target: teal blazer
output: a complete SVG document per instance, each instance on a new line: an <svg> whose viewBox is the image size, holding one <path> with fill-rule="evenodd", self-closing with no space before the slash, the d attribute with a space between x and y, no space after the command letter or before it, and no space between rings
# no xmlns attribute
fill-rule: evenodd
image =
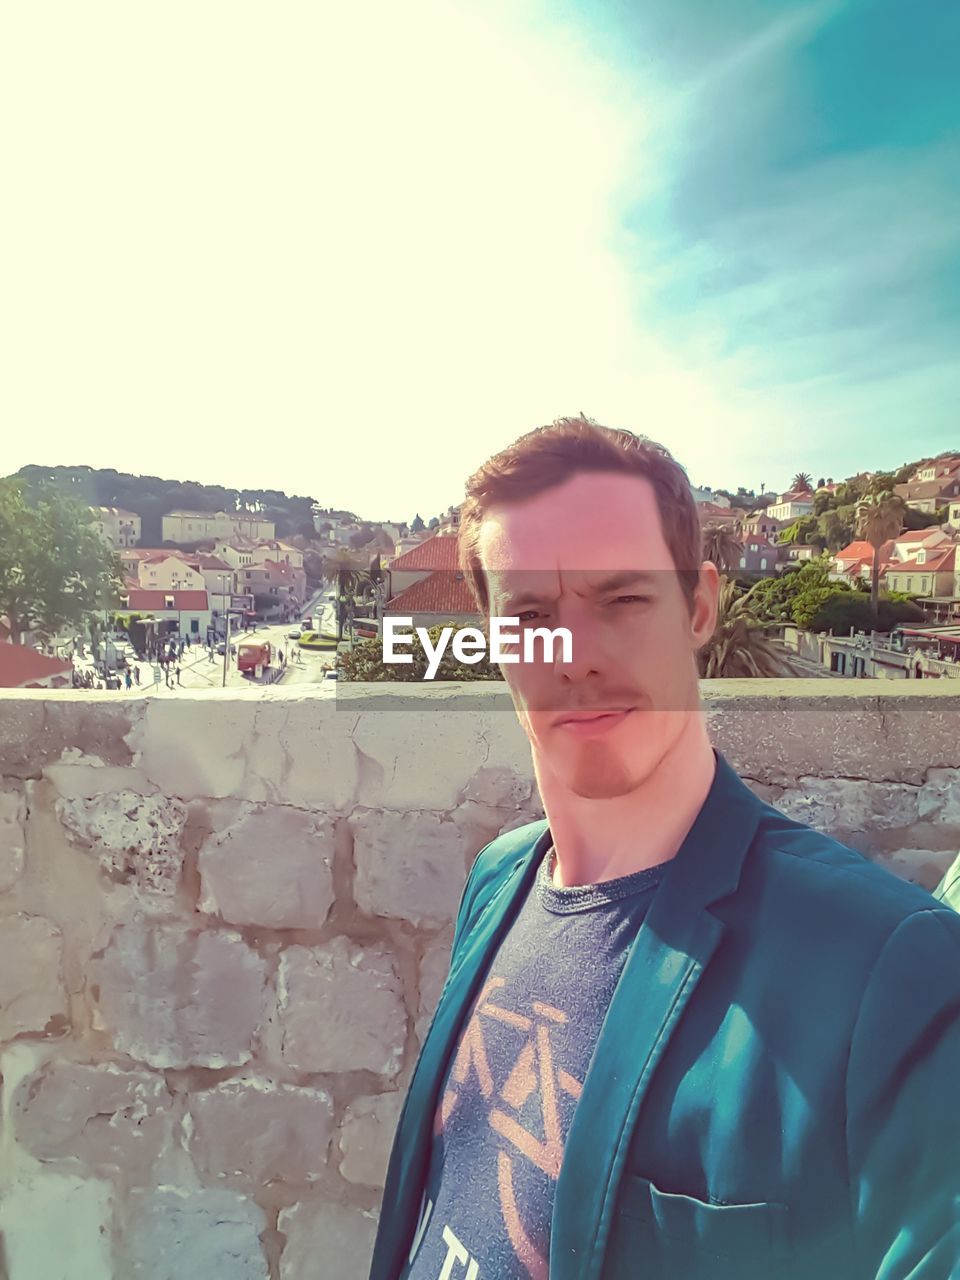
<svg viewBox="0 0 960 1280"><path fill-rule="evenodd" d="M960 1276L960 915L926 892L760 801L718 753L715 783L681 848L667 867L614 992L568 1133L552 1215L549 1280L944 1280ZM468 878L458 912L449 973L411 1080L389 1164L369 1280L395 1280L408 1254L418 1215L439 1091L465 1017L528 889L551 836L543 820L501 835L480 852Z"/></svg>

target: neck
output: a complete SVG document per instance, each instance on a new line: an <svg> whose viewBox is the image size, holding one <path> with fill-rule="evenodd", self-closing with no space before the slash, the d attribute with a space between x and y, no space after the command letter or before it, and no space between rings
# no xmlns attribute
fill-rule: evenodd
<svg viewBox="0 0 960 1280"><path fill-rule="evenodd" d="M642 783L625 795L608 799L584 799L562 785L534 754L534 766L555 852L553 882L559 887L600 883L663 863L675 857L705 801L715 776L716 762L703 717L699 714L690 716L681 734Z"/></svg>

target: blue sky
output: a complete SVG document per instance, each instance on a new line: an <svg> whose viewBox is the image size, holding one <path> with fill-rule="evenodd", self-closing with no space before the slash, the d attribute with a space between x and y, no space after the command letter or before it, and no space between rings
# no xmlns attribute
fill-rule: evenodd
<svg viewBox="0 0 960 1280"><path fill-rule="evenodd" d="M631 200L625 190L620 250L638 281L638 322L667 335L671 347L748 401L769 402L777 439L757 452L769 473L779 457L836 472L896 463L924 448L934 451L960 442L960 77L960 6L936 0L819 0L797 4L761 0L658 0L654 3L587 5L569 15L622 73L640 78L648 65L666 91L663 150L656 189Z"/></svg>
<svg viewBox="0 0 960 1280"><path fill-rule="evenodd" d="M385 519L435 513L461 498L465 475L526 429L578 410L664 441L699 485L785 488L796 469L837 477L960 446L960 88L960 4L947 0L422 0L412 7L385 0L335 7L293 0L277 11L247 0L158 9L105 0L88 7L55 0L47 6L6 6L0 14L0 114L18 124L0 135L0 164L17 199L7 206L0 333L7 364L0 388L4 473L27 463L80 463L238 486L272 486Z"/></svg>

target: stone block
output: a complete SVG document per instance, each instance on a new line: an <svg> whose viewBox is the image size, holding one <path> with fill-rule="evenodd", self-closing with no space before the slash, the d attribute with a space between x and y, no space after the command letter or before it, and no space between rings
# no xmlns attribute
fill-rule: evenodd
<svg viewBox="0 0 960 1280"><path fill-rule="evenodd" d="M102 869L113 881L132 883L141 894L171 898L175 894L182 866L181 838L187 817L186 809L178 800L162 795L142 796L129 790L86 797L58 798L55 808L61 823L76 841L96 852Z"/></svg>
<svg viewBox="0 0 960 1280"><path fill-rule="evenodd" d="M946 768L932 768L927 771L927 775L919 796L919 817L923 820L946 824L960 824L960 769Z"/></svg>
<svg viewBox="0 0 960 1280"><path fill-rule="evenodd" d="M71 1174L44 1171L31 1173L4 1187L0 1199L0 1275L6 1280L127 1280L123 1273L113 1271L111 1257L111 1235L114 1207L114 1193L109 1181L83 1178Z"/></svg>
<svg viewBox="0 0 960 1280"><path fill-rule="evenodd" d="M469 781L464 791L464 799L501 808L518 808L531 797L532 788L531 779L519 775L512 770L501 766L488 766L478 770Z"/></svg>
<svg viewBox="0 0 960 1280"><path fill-rule="evenodd" d="M362 1280L368 1275L376 1236L378 1217L377 1213L326 1203L301 1202L280 1212L278 1228L286 1237L286 1244L281 1254L279 1272L280 1280Z"/></svg>
<svg viewBox="0 0 960 1280"><path fill-rule="evenodd" d="M901 783L873 783L856 779L803 777L795 787L787 788L774 806L784 813L820 831L830 833L840 830L862 831L909 827L918 821L919 792L917 787Z"/></svg>
<svg viewBox="0 0 960 1280"><path fill-rule="evenodd" d="M279 1084L264 1079L246 1078L226 1080L214 1088L189 1095L190 1134L187 1146L199 1170L212 1177L241 1176L259 1185L274 1181L289 1183L311 1182L321 1177L327 1163L328 1148L333 1129L334 1113L332 1097L322 1089Z"/></svg>
<svg viewBox="0 0 960 1280"><path fill-rule="evenodd" d="M259 1237L267 1225L265 1212L251 1199L226 1189L183 1189L166 1187L150 1191L134 1191L130 1198L128 1219L118 1245L117 1280L218 1280L269 1280L269 1270Z"/></svg>
<svg viewBox="0 0 960 1280"><path fill-rule="evenodd" d="M57 1024L67 1025L68 1003L62 980L62 938L57 928L45 918L22 913L0 917L0 1043L26 1032L41 1033Z"/></svg>
<svg viewBox="0 0 960 1280"><path fill-rule="evenodd" d="M242 789L237 794L249 800L291 804L305 808L344 811L352 808L358 784L359 764L351 733L357 716L340 713L336 701L319 703L309 685L283 691L283 701L259 701L256 711L255 730L249 741L246 773Z"/></svg>
<svg viewBox="0 0 960 1280"><path fill-rule="evenodd" d="M352 735L357 748L369 760L377 762L381 768L362 771L357 797L359 805L404 811L422 809L445 810L453 808L460 794L487 756L488 750L474 716L447 709L439 699L435 711L363 710Z"/></svg>
<svg viewBox="0 0 960 1280"><path fill-rule="evenodd" d="M111 1032L116 1049L160 1069L194 1066L217 1068L242 1065L250 1059L255 1035L265 1015L267 962L232 930L199 932L182 925L152 923L140 919L115 927L98 967L99 993L96 1025Z"/></svg>
<svg viewBox="0 0 960 1280"><path fill-rule="evenodd" d="M129 735L130 744L141 752L140 767L161 792L187 801L199 798L220 798L239 794L246 766L246 753L254 707L243 697L225 698L217 691L210 694L188 695L167 701L157 698L146 699L148 706L142 720Z"/></svg>
<svg viewBox="0 0 960 1280"><path fill-rule="evenodd" d="M334 849L334 827L330 818L288 806L252 806L244 803L237 819L225 829L209 836L201 848L198 861L202 887L199 910L218 915L230 923L278 928L318 929L323 925L334 899L332 872Z"/></svg>
<svg viewBox="0 0 960 1280"><path fill-rule="evenodd" d="M282 1060L290 1069L309 1072L342 1072L362 1069L393 1076L401 1064L406 1028L406 1018L400 978L390 953L377 943L356 947L343 937L335 937L323 947L293 946L282 951L277 986L278 1015L282 1034Z"/></svg>
<svg viewBox="0 0 960 1280"><path fill-rule="evenodd" d="M387 810L360 810L351 817L350 824L354 836L355 898L360 909L372 915L406 919L418 926L436 926L453 921L466 877L467 838L457 825L433 813L423 812L398 813Z"/></svg>
<svg viewBox="0 0 960 1280"><path fill-rule="evenodd" d="M350 1182L380 1188L384 1185L390 1153L403 1103L403 1095L397 1091L383 1094L363 1096L354 1100L346 1109L339 1137L339 1144L342 1155L340 1166L341 1175Z"/></svg>
<svg viewBox="0 0 960 1280"><path fill-rule="evenodd" d="M25 839L24 826L26 819L26 804L22 792L15 790L0 791L0 892L4 892L12 888L22 874L24 863Z"/></svg>
<svg viewBox="0 0 960 1280"><path fill-rule="evenodd" d="M107 1166L121 1170L130 1185L145 1185L150 1179L154 1163L171 1140L173 1127L172 1100L162 1076L139 1070L125 1070L111 1063L91 1064L53 1060L22 1081L13 1095L12 1114L15 1133L20 1145L42 1161L74 1157L91 1170Z"/></svg>

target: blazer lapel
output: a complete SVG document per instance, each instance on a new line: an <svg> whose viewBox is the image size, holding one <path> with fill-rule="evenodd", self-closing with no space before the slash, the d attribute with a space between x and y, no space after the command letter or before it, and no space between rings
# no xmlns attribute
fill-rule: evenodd
<svg viewBox="0 0 960 1280"><path fill-rule="evenodd" d="M709 905L734 891L763 806L717 752L717 772L708 797L678 853L668 865L634 943L606 1015L569 1130L556 1191L552 1222L549 1273L552 1280L595 1280L600 1277L616 1194L636 1118L655 1068L724 933L724 923L708 911Z"/></svg>
<svg viewBox="0 0 960 1280"><path fill-rule="evenodd" d="M404 1263L415 1226L432 1143L432 1128L442 1083L461 1030L486 973L529 890L550 837L545 820L539 822L534 833L516 834L513 862L505 849L505 874L462 943L443 990L411 1080L395 1140L396 1170L391 1162L380 1212L398 1226L389 1243L375 1251L371 1280L393 1280Z"/></svg>

